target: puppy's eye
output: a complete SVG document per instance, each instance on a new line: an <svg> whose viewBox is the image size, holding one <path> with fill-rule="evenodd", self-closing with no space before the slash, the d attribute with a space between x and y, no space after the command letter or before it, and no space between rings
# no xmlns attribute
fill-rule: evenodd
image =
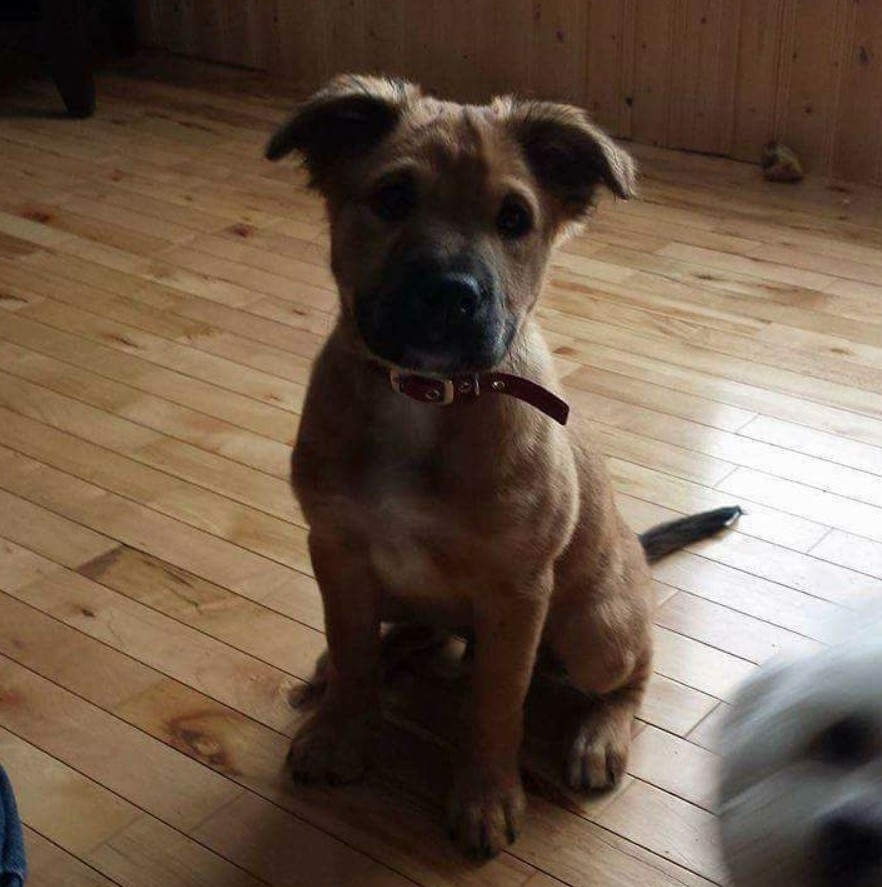
<svg viewBox="0 0 882 887"><path fill-rule="evenodd" d="M877 737L872 724L857 716L850 716L837 721L818 736L815 741L815 752L824 762L836 766L846 768L858 766L872 759L876 752Z"/></svg>
<svg viewBox="0 0 882 887"><path fill-rule="evenodd" d="M381 219L388 222L395 222L404 220L415 208L417 201L416 189L412 183L407 181L397 181L384 183L378 186L371 196L370 203L375 214Z"/></svg>
<svg viewBox="0 0 882 887"><path fill-rule="evenodd" d="M533 222L530 208L521 199L514 197L508 197L503 203L497 216L496 223L498 230L504 237L514 239L525 236L531 230Z"/></svg>

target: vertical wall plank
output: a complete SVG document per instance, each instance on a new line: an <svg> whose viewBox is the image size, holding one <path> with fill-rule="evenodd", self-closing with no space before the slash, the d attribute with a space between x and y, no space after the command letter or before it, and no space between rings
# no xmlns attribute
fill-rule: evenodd
<svg viewBox="0 0 882 887"><path fill-rule="evenodd" d="M671 90L672 99L667 145L712 153L725 153L730 150L734 118L734 84L737 65L737 46L739 22L737 0L677 0L673 32Z"/></svg>
<svg viewBox="0 0 882 887"><path fill-rule="evenodd" d="M402 49L402 53L408 67L408 75L427 89L446 94L450 94L450 82L455 71L459 69L459 58L454 61L453 48L445 44L445 17L450 15L446 8L436 4L428 4L421 8L404 0L390 0L390 2L400 2L405 12L405 31L408 41ZM460 69L460 82L462 87L466 86L469 79Z"/></svg>
<svg viewBox="0 0 882 887"><path fill-rule="evenodd" d="M268 35L267 22L270 11L265 0L193 0L191 7L191 21L187 54L239 66L265 70L268 64ZM167 4L172 7L176 4Z"/></svg>
<svg viewBox="0 0 882 887"><path fill-rule="evenodd" d="M584 102L586 75L585 71L587 48L585 36L588 31L588 3L570 0L534 0L533 7L533 78L535 90L539 95L556 100L580 103Z"/></svg>
<svg viewBox="0 0 882 887"><path fill-rule="evenodd" d="M367 21L366 34L372 70L393 76L408 77L407 67L402 57L402 48L405 44L406 39L404 9L402 3L385 0L367 0Z"/></svg>
<svg viewBox="0 0 882 887"><path fill-rule="evenodd" d="M157 3L158 31L161 36L163 46L173 53L194 56L194 0L179 0L175 3Z"/></svg>
<svg viewBox="0 0 882 887"><path fill-rule="evenodd" d="M505 3L480 3L474 7L480 11L479 25L481 36L481 75L486 83L488 94L495 95L512 93L521 96L532 96L535 92L532 78L533 62L533 0L509 0Z"/></svg>
<svg viewBox="0 0 882 887"><path fill-rule="evenodd" d="M836 35L841 32L843 18L855 0L797 0L792 18L792 48L789 54L789 73L784 81L778 135L797 151L808 171L823 171L829 154L829 126L836 104L836 86L839 81L840 58L837 52ZM785 51L785 64L788 59Z"/></svg>
<svg viewBox="0 0 882 887"><path fill-rule="evenodd" d="M159 24L159 13L156 0L137 0L135 7L135 19L137 32L141 46L165 48L165 42Z"/></svg>
<svg viewBox="0 0 882 887"><path fill-rule="evenodd" d="M713 121L711 128L714 153L731 155L734 138L735 125L737 79L738 74L741 16L741 0L722 0L718 39L720 51L716 66L717 76L716 99L721 110L721 114L716 114L713 107L705 110L709 119Z"/></svg>
<svg viewBox="0 0 882 887"><path fill-rule="evenodd" d="M435 62L436 67L444 75L440 88L446 97L460 97L466 101L484 102L489 98L489 92L481 77L481 57L488 45L493 46L493 35L484 33L482 27L481 5L469 0L446 0L445 3L432 4L436 21L436 33L440 36L441 46Z"/></svg>
<svg viewBox="0 0 882 887"><path fill-rule="evenodd" d="M622 15L622 20L620 81L621 85L619 124L619 134L625 138L633 138L632 127L635 86L635 55L636 43L634 36L636 29L637 7L639 0L624 0Z"/></svg>
<svg viewBox="0 0 882 887"><path fill-rule="evenodd" d="M332 65L335 57L344 61L345 70L358 73L371 73L375 67L374 60L370 56L368 45L368 34L369 10L367 0L324 0L330 11L328 30L328 53Z"/></svg>
<svg viewBox="0 0 882 887"><path fill-rule="evenodd" d="M236 47L241 54L239 63L249 67L261 70L268 70L270 49L270 26L271 8L267 0L250 0L246 5L228 1L235 13L242 7L245 11L243 17L244 40L241 39L240 27L237 23L240 19L234 14L225 33L229 47Z"/></svg>
<svg viewBox="0 0 882 887"><path fill-rule="evenodd" d="M670 91L675 0L641 0L637 3L634 42L634 80L631 133L634 140L651 144L662 145L667 144L671 101Z"/></svg>
<svg viewBox="0 0 882 887"><path fill-rule="evenodd" d="M756 162L764 145L775 135L775 105L779 84L779 68L782 49L784 0L741 0L739 41L738 48L738 69L736 78L735 113L732 155L737 158Z"/></svg>
<svg viewBox="0 0 882 887"><path fill-rule="evenodd" d="M273 0L273 22L269 60L270 73L278 80L289 81L299 88L305 90L313 89L330 75L331 69L328 59L329 4L324 0L298 0L297 4L285 0ZM343 67L347 60L337 57L338 67Z"/></svg>
<svg viewBox="0 0 882 887"><path fill-rule="evenodd" d="M626 95L623 85L623 74L626 62L624 48L626 42L630 45L634 42L625 40L625 26L626 6L634 6L625 0L591 0L587 32L587 47L585 97L584 103L587 110L596 121L615 135L622 135L625 129L623 121Z"/></svg>
<svg viewBox="0 0 882 887"><path fill-rule="evenodd" d="M882 184L882 83L882 4L868 0L855 4L855 20L844 41L842 83L835 129L838 136L835 140L831 169L834 175L850 180L869 181Z"/></svg>

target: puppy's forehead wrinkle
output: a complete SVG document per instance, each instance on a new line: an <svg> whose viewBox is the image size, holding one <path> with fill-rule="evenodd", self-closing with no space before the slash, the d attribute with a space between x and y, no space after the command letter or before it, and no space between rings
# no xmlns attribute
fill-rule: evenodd
<svg viewBox="0 0 882 887"><path fill-rule="evenodd" d="M528 204L537 220L543 218L543 206L534 180L525 162L514 146L506 142L506 133L495 131L470 116L468 126L458 121L454 128L441 133L433 129L422 132L401 132L397 140L387 145L384 159L368 179L367 191L386 178L394 178L396 174L410 175L416 180L422 195L421 200L439 198L452 210L456 207L465 209L467 217L474 220L495 215L499 200L508 194L516 194Z"/></svg>
<svg viewBox="0 0 882 887"><path fill-rule="evenodd" d="M442 120L428 120L415 123L409 122L400 129L400 141L396 148L397 152L425 158L431 164L442 168L466 162L479 163L485 171L490 169L488 155L492 149L491 134L488 126L467 108L458 108L456 115L445 114Z"/></svg>

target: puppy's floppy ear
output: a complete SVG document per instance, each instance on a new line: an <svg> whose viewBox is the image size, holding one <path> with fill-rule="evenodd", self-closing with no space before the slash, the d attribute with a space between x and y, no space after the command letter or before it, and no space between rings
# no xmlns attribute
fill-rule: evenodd
<svg viewBox="0 0 882 887"><path fill-rule="evenodd" d="M265 149L266 158L275 161L296 150L303 156L313 186L324 190L329 177L340 162L368 152L395 128L407 103L419 96L418 88L404 81L364 76L342 75L335 78L300 106L288 120L273 134Z"/></svg>
<svg viewBox="0 0 882 887"><path fill-rule="evenodd" d="M523 102L505 98L496 100L496 108L521 145L528 163L540 184L556 202L567 221L578 220L591 207L598 185L603 184L618 197L626 199L635 195L637 174L636 166L629 154L617 146L609 136L592 123L584 111L572 106L540 101Z"/></svg>

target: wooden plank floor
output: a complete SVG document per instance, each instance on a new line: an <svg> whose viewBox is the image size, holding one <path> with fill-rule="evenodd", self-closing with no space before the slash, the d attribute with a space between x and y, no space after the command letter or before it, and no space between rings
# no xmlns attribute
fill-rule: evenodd
<svg viewBox="0 0 882 887"><path fill-rule="evenodd" d="M320 206L297 172L261 160L262 142L289 103L249 74L179 65L153 80L142 70L101 77L97 117L79 122L22 114L0 118L0 758L17 784L37 885L213 885L572 887L724 884L713 820L716 726L739 681L779 651L810 651L824 644L837 611L882 593L882 198L868 189L766 186L753 166L641 148L644 199L626 204L605 201L588 231L558 254L539 315L559 358L573 404L608 455L623 511L636 530L675 514L738 500L749 511L735 532L670 558L657 567L657 672L641 718L628 778L611 797L580 799L559 787L540 735L526 755L532 806L524 834L510 851L482 868L463 863L442 836L439 795L448 781L452 683L431 674L409 677L391 693L382 767L362 786L336 791L291 788L280 765L299 716L290 706L323 646L320 606L306 551L304 526L286 484L287 461L311 361L332 321L335 302ZM14 95L18 108L55 109L58 103L49 84L33 83Z"/></svg>

